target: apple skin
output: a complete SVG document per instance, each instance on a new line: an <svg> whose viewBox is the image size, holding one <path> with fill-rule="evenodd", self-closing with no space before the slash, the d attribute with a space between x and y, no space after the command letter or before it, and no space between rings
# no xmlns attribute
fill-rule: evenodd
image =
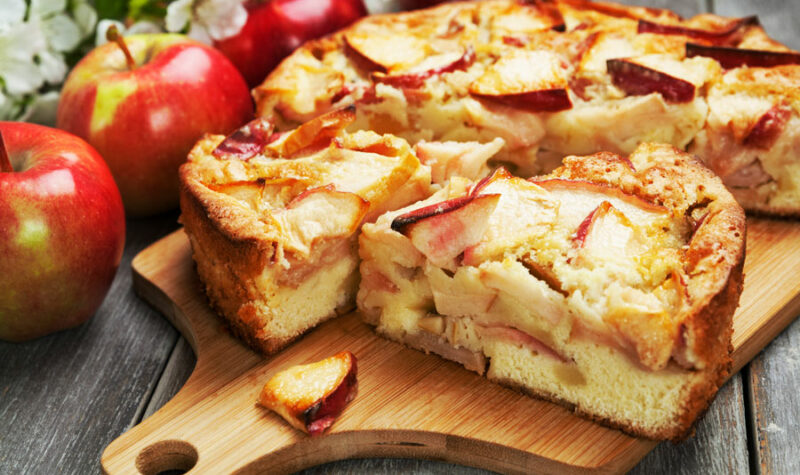
<svg viewBox="0 0 800 475"><path fill-rule="evenodd" d="M660 71L655 70L626 59L607 59L607 69L614 84L628 94L635 95L644 95L657 92L668 102L677 103L684 103L692 101L695 96L695 86L689 82Z"/></svg>
<svg viewBox="0 0 800 475"><path fill-rule="evenodd" d="M90 318L102 302L111 284L122 255L125 236L125 220L121 198L112 176L102 158L92 147L79 138L59 130L26 123L0 122L0 128L15 172L0 172L0 303L0 339L20 342L79 325Z"/></svg>
<svg viewBox="0 0 800 475"><path fill-rule="evenodd" d="M125 36L125 41L138 66L130 71L118 44L108 43L93 50L76 65L64 84L57 114L57 126L86 140L104 157L118 185L128 214L135 216L147 216L175 208L178 202L178 166L184 162L193 144L205 133L227 134L252 118L253 104L246 83L233 65L218 51L181 35L167 34Z"/></svg>
<svg viewBox="0 0 800 475"><path fill-rule="evenodd" d="M214 46L225 54L243 75L250 87L254 87L261 83L267 75L281 60L306 41L317 38L341 29L367 14L363 0L280 0L262 1L250 0L244 4L248 14L247 21L239 33L231 37L214 42Z"/></svg>

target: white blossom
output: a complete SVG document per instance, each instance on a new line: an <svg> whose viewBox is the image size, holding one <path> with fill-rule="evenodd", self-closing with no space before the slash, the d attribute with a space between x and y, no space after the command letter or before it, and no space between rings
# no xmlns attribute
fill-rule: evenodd
<svg viewBox="0 0 800 475"><path fill-rule="evenodd" d="M53 124L55 117L55 111L58 99L58 92L50 89L61 84L68 70L64 55L74 50L94 29L97 15L87 0L0 0L0 120L34 120L42 123Z"/></svg>
<svg viewBox="0 0 800 475"><path fill-rule="evenodd" d="M214 40L221 40L235 35L239 33L247 20L247 13L242 0L178 0L169 4L166 16L166 30L172 32L179 32L188 28L187 35L199 41L210 43Z"/></svg>
<svg viewBox="0 0 800 475"><path fill-rule="evenodd" d="M21 95L34 92L43 85L44 79L34 59L36 55L46 49L46 39L36 24L27 22L15 24L0 34L0 75L3 80L5 92L11 96Z"/></svg>
<svg viewBox="0 0 800 475"><path fill-rule="evenodd" d="M0 0L0 32L1 32L14 25L23 22L27 8L25 0Z"/></svg>

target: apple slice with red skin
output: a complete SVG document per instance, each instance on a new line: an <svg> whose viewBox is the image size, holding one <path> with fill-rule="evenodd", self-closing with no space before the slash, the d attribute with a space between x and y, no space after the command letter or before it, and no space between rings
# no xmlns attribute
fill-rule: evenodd
<svg viewBox="0 0 800 475"><path fill-rule="evenodd" d="M508 179L513 177L505 168L501 166L493 171L491 174L485 177L472 186L469 192L469 195L476 196L485 188L491 183L499 179Z"/></svg>
<svg viewBox="0 0 800 475"><path fill-rule="evenodd" d="M759 21L757 16L749 16L732 21L727 28L718 31L714 31L698 29L677 25L666 25L640 19L637 28L637 33L650 33L666 35L676 35L685 36L710 43L716 45L727 45L732 44L746 27L759 25Z"/></svg>
<svg viewBox="0 0 800 475"><path fill-rule="evenodd" d="M382 35L367 31L353 31L344 34L345 46L345 52L358 68L368 72L377 71L387 73L393 70L411 67L420 63L429 55L429 49L427 44L424 40L411 35L398 36L394 35Z"/></svg>
<svg viewBox="0 0 800 475"><path fill-rule="evenodd" d="M391 228L409 238L414 246L427 257L430 262L439 267L446 267L467 248L479 242L488 226L490 217L500 199L500 194L476 195L471 194L419 208L396 217L391 224Z"/></svg>
<svg viewBox="0 0 800 475"><path fill-rule="evenodd" d="M743 145L764 149L768 149L772 146L783 131L792 114L792 109L784 104L776 104L760 117L753 125L743 140Z"/></svg>
<svg viewBox="0 0 800 475"><path fill-rule="evenodd" d="M273 134L274 124L263 118L257 118L235 131L224 139L211 153L218 158L236 158L242 160L247 160L261 153L267 144L273 141L277 137Z"/></svg>
<svg viewBox="0 0 800 475"><path fill-rule="evenodd" d="M532 112L556 112L571 109L572 105L566 89L558 88L513 94L499 95L483 95L481 97L505 104L505 105L528 110Z"/></svg>
<svg viewBox="0 0 800 475"><path fill-rule="evenodd" d="M315 118L301 125L295 129L281 136L282 140L276 141L269 148L273 149L280 157L288 158L309 147L325 147L346 127L356 119L355 107L351 105L345 108L332 111Z"/></svg>
<svg viewBox="0 0 800 475"><path fill-rule="evenodd" d="M698 56L708 57L718 61L723 68L730 69L744 66L753 67L770 67L794 64L800 64L800 53L794 52L772 51L746 49L722 46L711 46L703 45L687 42L685 49L687 58Z"/></svg>
<svg viewBox="0 0 800 475"><path fill-rule="evenodd" d="M293 366L274 375L264 386L259 396L259 404L278 413L293 426L313 436L319 436L332 425L348 403L354 399L357 393L357 358L349 351L343 351L333 356L314 363Z"/></svg>
<svg viewBox="0 0 800 475"><path fill-rule="evenodd" d="M677 78L666 73L638 64L630 59L616 58L607 60L607 69L615 85L630 95L646 95L656 92L661 94L667 102L678 103L688 102L694 99L696 87L691 82Z"/></svg>
<svg viewBox="0 0 800 475"><path fill-rule="evenodd" d="M417 89L422 88L426 80L431 77L456 71L462 71L467 69L471 66L475 59L474 49L469 45L462 53L456 52L445 53L428 58L407 73L388 75L380 72L376 72L372 74L373 81L390 85L394 87L412 89Z"/></svg>
<svg viewBox="0 0 800 475"><path fill-rule="evenodd" d="M495 63L488 67L485 73L471 84L469 88L470 93L476 97L535 112L555 112L572 108L572 104L567 91L567 83L563 61L553 53L542 51L515 50L510 54L499 58Z"/></svg>
<svg viewBox="0 0 800 475"><path fill-rule="evenodd" d="M415 147L415 152L420 161L431 168L431 178L434 183L443 183L455 175L471 179L476 179L486 172L486 162L501 150L505 143L502 139L496 137L493 141L485 143L473 142L433 142L419 141Z"/></svg>
<svg viewBox="0 0 800 475"><path fill-rule="evenodd" d="M642 243L637 241L637 237L630 221L624 214L607 201L603 202L589 214L578 227L573 237L573 243L579 248L590 254L616 258L636 256L641 251ZM592 258L583 254L582 258Z"/></svg>
<svg viewBox="0 0 800 475"><path fill-rule="evenodd" d="M550 191L565 190L569 190L582 191L606 195L624 201L645 211L657 213L668 213L668 209L663 206L650 202L635 195L629 194L617 188L608 185L585 181L562 179L557 178L553 179L539 180L531 177L530 181Z"/></svg>
<svg viewBox="0 0 800 475"><path fill-rule="evenodd" d="M589 234L591 229L595 226L596 222L604 215L608 213L611 206L610 202L604 201L588 215L581 223L577 229L573 237L573 242L577 244L580 247L586 247L586 239Z"/></svg>

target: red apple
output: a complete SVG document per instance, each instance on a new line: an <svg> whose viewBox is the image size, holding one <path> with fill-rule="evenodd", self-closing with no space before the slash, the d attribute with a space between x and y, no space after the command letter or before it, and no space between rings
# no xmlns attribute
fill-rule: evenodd
<svg viewBox="0 0 800 475"><path fill-rule="evenodd" d="M78 325L89 319L101 303L112 282L122 254L125 234L125 222L121 198L110 172L98 153L84 141L63 131L25 123L0 122L0 131L6 147L0 139L0 340L24 341Z"/></svg>
<svg viewBox="0 0 800 475"><path fill-rule="evenodd" d="M631 59L608 59L607 68L614 84L628 94L633 95L645 95L655 92L660 93L666 102L681 103L691 101L695 95L695 86L691 82L678 78L666 73L637 63Z"/></svg>
<svg viewBox="0 0 800 475"><path fill-rule="evenodd" d="M719 62L722 67L726 69L730 69L743 66L754 67L770 67L793 64L800 64L800 53L785 51L787 52L745 49L721 46L709 46L691 43L687 42L685 47L686 57L702 56L711 58Z"/></svg>
<svg viewBox="0 0 800 475"><path fill-rule="evenodd" d="M57 126L82 137L95 147L105 159L120 189L126 210L132 215L150 215L176 207L178 202L178 167L184 161L193 144L205 133L227 133L253 118L253 107L247 86L235 67L218 51L181 35L158 34L154 35L136 35L124 38L132 56L126 63L126 56L117 44L109 43L93 50L76 65L64 84L57 114Z"/></svg>
<svg viewBox="0 0 800 475"><path fill-rule="evenodd" d="M249 15L247 21L239 33L231 37L214 42L214 46L225 54L241 72L250 87L254 87L262 82L267 75L281 60L306 41L320 37L345 27L366 14L366 9L362 0L279 0L263 1L251 0L244 3Z"/></svg>
<svg viewBox="0 0 800 475"><path fill-rule="evenodd" d="M275 374L265 385L259 395L259 404L276 412L294 427L313 436L320 435L330 427L348 403L355 398L357 391L357 360L354 354L349 351L343 351L333 356L314 363L293 366Z"/></svg>

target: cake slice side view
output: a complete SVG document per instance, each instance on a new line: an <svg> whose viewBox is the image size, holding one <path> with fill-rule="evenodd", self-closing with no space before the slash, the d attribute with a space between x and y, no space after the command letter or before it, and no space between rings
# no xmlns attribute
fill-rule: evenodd
<svg viewBox="0 0 800 475"><path fill-rule="evenodd" d="M436 353L501 383L573 408L576 412L633 434L650 438L679 440L690 434L694 421L703 413L731 369L731 320L741 292L745 237L745 214L719 179L693 157L668 145L641 144L628 158L609 153L569 158L553 173L528 180L514 177L501 169L479 182L456 178L430 198L386 214L363 227L360 242L362 280L357 301L365 320L387 337L424 351Z"/></svg>
<svg viewBox="0 0 800 475"><path fill-rule="evenodd" d="M343 129L354 118L353 110L343 109L321 116L289 132L274 133L270 122L258 119L229 136L206 136L196 145L180 171L182 222L191 242L196 268L211 304L227 322L234 334L263 354L274 353L323 320L352 308L358 281L357 235L362 223L386 211L429 196L430 169L422 165L404 140L371 132L345 133Z"/></svg>

